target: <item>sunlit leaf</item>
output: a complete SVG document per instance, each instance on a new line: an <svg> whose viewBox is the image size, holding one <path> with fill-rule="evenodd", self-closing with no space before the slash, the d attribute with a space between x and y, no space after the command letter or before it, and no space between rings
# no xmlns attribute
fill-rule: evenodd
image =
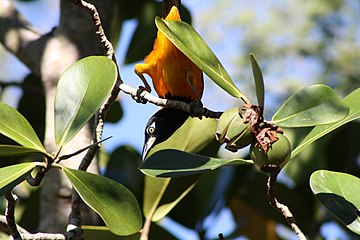
<svg viewBox="0 0 360 240"><path fill-rule="evenodd" d="M197 118L188 118L184 124L168 139L162 143L158 144L151 149L148 156L160 150L165 149L175 149L184 151L189 152L199 152L214 140L214 135L216 128L218 122L214 119L208 118L204 118L201 120Z"/></svg>
<svg viewBox="0 0 360 240"><path fill-rule="evenodd" d="M180 21L164 20L158 17L156 17L155 21L156 25L161 32L181 51L195 64L219 86L231 95L239 98L245 96L235 85L231 79L229 75L218 59L200 36L190 25L184 22Z"/></svg>
<svg viewBox="0 0 360 240"><path fill-rule="evenodd" d="M62 167L64 172L70 180L74 187L85 203L89 206L101 216L105 223L114 234L125 236L133 234L139 231L142 225L142 218L140 209L136 199L132 193L127 188L116 182L107 178L83 171L70 169L68 168Z"/></svg>
<svg viewBox="0 0 360 240"><path fill-rule="evenodd" d="M11 156L18 156L27 155L27 154L39 152L38 150L31 148L27 148L22 146L10 145L0 145L0 157Z"/></svg>
<svg viewBox="0 0 360 240"><path fill-rule="evenodd" d="M141 167L141 171L146 174L150 176L157 177L174 177L190 175L197 174L205 172L216 169L223 166L236 165L250 164L253 162L250 160L236 159L224 159L208 157L176 150L162 150L157 152L145 161Z"/></svg>
<svg viewBox="0 0 360 240"><path fill-rule="evenodd" d="M0 102L0 133L15 141L21 145L27 148L31 148L44 153L46 152L42 144L37 136L35 132L29 123L18 111L4 103Z"/></svg>
<svg viewBox="0 0 360 240"><path fill-rule="evenodd" d="M360 118L360 87L352 92L347 96L343 99L343 103L347 105L349 108L349 112L347 116L343 119L337 122L323 125L316 126L312 130L292 152L292 157L294 157L304 148L313 142L318 139L339 127L347 123L356 119Z"/></svg>
<svg viewBox="0 0 360 240"><path fill-rule="evenodd" d="M87 122L95 113L110 93L114 85L117 75L116 66L113 61L106 57L102 56L91 56L78 61L65 70L60 79L57 87L55 101L55 136L56 144L63 145L72 139L75 135Z"/></svg>
<svg viewBox="0 0 360 240"><path fill-rule="evenodd" d="M349 107L339 99L331 88L325 85L317 84L302 89L298 91L289 98L285 102L275 114L272 119L274 123L282 127L299 127L316 126L316 125L332 123L340 120L346 117L349 112Z"/></svg>
<svg viewBox="0 0 360 240"><path fill-rule="evenodd" d="M31 162L27 163L23 163L9 166L2 168L0 168L0 196L11 190L16 186L26 179L34 168L37 166L41 165L41 163L35 162Z"/></svg>
<svg viewBox="0 0 360 240"><path fill-rule="evenodd" d="M263 77L262 72L260 68L254 55L250 53L250 57L252 68L255 84L257 100L258 100L258 104L263 110L264 108L264 97L265 93Z"/></svg>
<svg viewBox="0 0 360 240"><path fill-rule="evenodd" d="M194 187L200 175L196 175L174 178L155 178L146 176L144 190L144 207L143 207L145 216L151 216L152 221L158 221L171 211ZM170 138L151 149L146 160L147 164L151 164L151 156L165 149L175 149L188 152L199 152L205 149L210 144L214 143L214 134L217 124L217 120L204 118L200 120L196 118L189 118ZM167 160L172 162L172 158Z"/></svg>
<svg viewBox="0 0 360 240"><path fill-rule="evenodd" d="M360 205L360 195L358 194L360 190L360 179L349 174L342 173L323 170L319 170L312 174L310 180L310 186L313 192L335 217L336 217L351 230L360 235L360 217L359 213Z"/></svg>

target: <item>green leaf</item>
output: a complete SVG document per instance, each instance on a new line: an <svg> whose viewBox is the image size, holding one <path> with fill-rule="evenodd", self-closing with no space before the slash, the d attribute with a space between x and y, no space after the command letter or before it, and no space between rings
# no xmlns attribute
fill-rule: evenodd
<svg viewBox="0 0 360 240"><path fill-rule="evenodd" d="M142 225L142 218L140 209L136 199L132 193L127 188L116 182L107 178L83 171L70 169L68 168L62 167L63 170L84 202L101 216L105 223L114 234L124 236L133 234L139 231Z"/></svg>
<svg viewBox="0 0 360 240"><path fill-rule="evenodd" d="M310 132L302 141L292 152L291 158L292 156L292 158L296 156L296 155L300 153L300 151L313 142L332 131L341 126L360 117L360 87L352 92L347 96L343 99L343 103L347 105L349 108L349 112L347 116L341 120L337 122L323 125L320 125L313 128Z"/></svg>
<svg viewBox="0 0 360 240"><path fill-rule="evenodd" d="M190 25L184 22L180 21L164 20L159 17L156 17L155 20L156 25L161 32L182 52L220 87L234 97L239 98L245 96L235 85L231 79L229 75L218 59L200 36Z"/></svg>
<svg viewBox="0 0 360 240"><path fill-rule="evenodd" d="M106 117L105 121L108 123L115 123L119 122L122 118L124 113L120 102L119 101L115 101L111 106L106 115Z"/></svg>
<svg viewBox="0 0 360 240"><path fill-rule="evenodd" d="M193 176L180 177L172 179L168 178L155 178L147 176L145 177L144 198L144 214L151 217L152 221L158 221L169 213L194 187L200 175L191 175ZM150 151L148 157L145 161L148 165L152 161L148 158L160 151L166 149L175 149L188 152L201 152L210 144L214 143L214 133L218 122L214 119L203 118L202 120L196 118L188 118L186 122L167 140L155 146ZM169 159L170 163L173 159Z"/></svg>
<svg viewBox="0 0 360 240"><path fill-rule="evenodd" d="M155 177L174 177L190 175L197 174L205 172L216 169L223 166L234 165L250 164L253 162L250 160L236 159L224 159L208 157L191 153L189 153L177 150L170 149L156 152L144 162L140 169L144 174Z"/></svg>
<svg viewBox="0 0 360 240"><path fill-rule="evenodd" d="M336 217L352 231L360 235L360 218L359 214L360 204L360 195L358 194L360 190L360 179L354 176L348 174L323 170L319 170L312 174L310 180L310 186L313 192L335 217Z"/></svg>
<svg viewBox="0 0 360 240"><path fill-rule="evenodd" d="M82 226L83 233L84 235L84 239L89 240L97 240L101 239L112 240L139 240L140 238L140 234L138 233L133 234L129 236L119 236L112 233L107 227L103 226Z"/></svg>
<svg viewBox="0 0 360 240"><path fill-rule="evenodd" d="M0 196L1 196L7 192L10 191L16 186L26 179L34 168L37 166L41 165L41 163L35 162L31 162L27 163L23 163L9 166L2 168L0 168Z"/></svg>
<svg viewBox="0 0 360 240"><path fill-rule="evenodd" d="M0 133L15 141L21 145L27 148L31 148L36 150L40 152L47 153L44 147L37 136L35 132L29 123L18 111L4 103L0 102Z"/></svg>
<svg viewBox="0 0 360 240"><path fill-rule="evenodd" d="M263 110L264 108L264 97L265 93L263 77L262 72L260 68L254 55L252 54L250 54L250 58L252 67L253 74L255 82L256 93L258 102L258 104Z"/></svg>
<svg viewBox="0 0 360 240"><path fill-rule="evenodd" d="M65 70L60 79L57 87L55 101L55 136L56 144L63 145L72 139L76 134L96 112L110 93L113 87L117 77L116 65L113 61L106 57L102 56L90 56L78 61Z"/></svg>
<svg viewBox="0 0 360 240"><path fill-rule="evenodd" d="M272 119L274 123L281 127L299 127L316 126L316 125L332 123L340 120L346 117L349 111L349 107L339 99L330 87L321 84L317 84L302 89L298 91L289 98L285 102L275 114Z"/></svg>
<svg viewBox="0 0 360 240"><path fill-rule="evenodd" d="M188 152L198 152L205 148L209 144L214 140L214 135L217 125L217 120L209 118L204 118L201 120L197 118L193 118L189 117L186 121L172 136L165 141L154 146L150 151L148 155L150 157L154 153L160 150L165 149L176 149Z"/></svg>
<svg viewBox="0 0 360 240"><path fill-rule="evenodd" d="M0 145L0 157L13 156L18 156L27 155L27 154L39 152L38 150L31 148L27 148L22 146L10 145Z"/></svg>
<svg viewBox="0 0 360 240"><path fill-rule="evenodd" d="M172 179L170 178L156 178L147 176L145 177L144 198L144 215L147 217L152 216L152 221L159 221L164 217L186 196L195 186L200 176L201 175L191 175L193 176L181 177Z"/></svg>

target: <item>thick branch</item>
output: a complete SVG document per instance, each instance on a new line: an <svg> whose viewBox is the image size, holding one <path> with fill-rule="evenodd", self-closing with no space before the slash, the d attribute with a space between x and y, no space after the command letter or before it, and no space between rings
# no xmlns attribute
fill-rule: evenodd
<svg viewBox="0 0 360 240"><path fill-rule="evenodd" d="M19 13L15 8L12 1L8 0L0 0L0 41L8 51L12 53L33 70L38 69L34 66L34 48L28 46L41 37L41 35L35 31L25 19Z"/></svg>

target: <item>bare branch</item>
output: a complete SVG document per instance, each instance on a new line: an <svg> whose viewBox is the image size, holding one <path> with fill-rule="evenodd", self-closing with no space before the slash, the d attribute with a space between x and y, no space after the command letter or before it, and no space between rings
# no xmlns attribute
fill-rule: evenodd
<svg viewBox="0 0 360 240"><path fill-rule="evenodd" d="M306 238L298 226L294 217L288 207L277 200L275 194L275 185L277 176L281 169L277 166L268 166L269 174L267 186L268 188L268 192L267 190L270 205L283 215L286 221L298 237L299 240L306 240Z"/></svg>
<svg viewBox="0 0 360 240"><path fill-rule="evenodd" d="M15 207L18 197L15 195L10 191L4 194L7 201L6 211L5 213L6 219L8 226L9 231L14 240L17 240L22 239L20 234L17 228L15 220L15 215L14 217L15 211Z"/></svg>
<svg viewBox="0 0 360 240"><path fill-rule="evenodd" d="M10 230L9 232L8 224L6 218L6 216L2 215L0 215L0 231L5 233L9 235L11 235ZM16 225L17 228L21 235L22 234L31 234L28 231L18 225Z"/></svg>
<svg viewBox="0 0 360 240"><path fill-rule="evenodd" d="M38 233L32 234L30 233L26 230L18 225L16 225L17 228L21 235L21 238L24 240L63 240L67 239L65 235L63 234L43 233ZM2 215L0 215L0 231L5 233L11 235L11 234L8 228L8 224L6 220L6 216Z"/></svg>
<svg viewBox="0 0 360 240"><path fill-rule="evenodd" d="M148 92L147 91L143 91L140 95L140 99L141 98L150 102L158 106L177 109L182 110L189 113L191 116L195 116L201 118L201 116L203 116L209 118L219 118L223 112L215 112L203 107L194 105L188 104L185 102L173 100L164 99L156 97L152 95ZM125 84L121 84L120 86L120 90L125 93L132 96L136 101L137 98L137 90L139 89L133 88Z"/></svg>

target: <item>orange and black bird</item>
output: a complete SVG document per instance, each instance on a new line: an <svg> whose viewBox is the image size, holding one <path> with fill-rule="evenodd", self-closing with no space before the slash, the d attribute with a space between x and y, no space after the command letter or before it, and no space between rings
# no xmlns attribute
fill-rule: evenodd
<svg viewBox="0 0 360 240"><path fill-rule="evenodd" d="M135 73L141 78L147 88L150 88L142 74L146 74L151 77L155 90L160 98L163 98L182 101L189 103L194 102L200 102L203 92L204 87L202 71L187 57L158 29L152 52L144 59L144 64L136 64L134 68ZM172 135L186 120L189 116L189 113L179 110L166 108L162 108L151 117L148 122L145 129L145 141L143 149L143 160L151 148L157 144L164 141ZM179 11L177 7L173 6L170 11L165 20L181 21Z"/></svg>

